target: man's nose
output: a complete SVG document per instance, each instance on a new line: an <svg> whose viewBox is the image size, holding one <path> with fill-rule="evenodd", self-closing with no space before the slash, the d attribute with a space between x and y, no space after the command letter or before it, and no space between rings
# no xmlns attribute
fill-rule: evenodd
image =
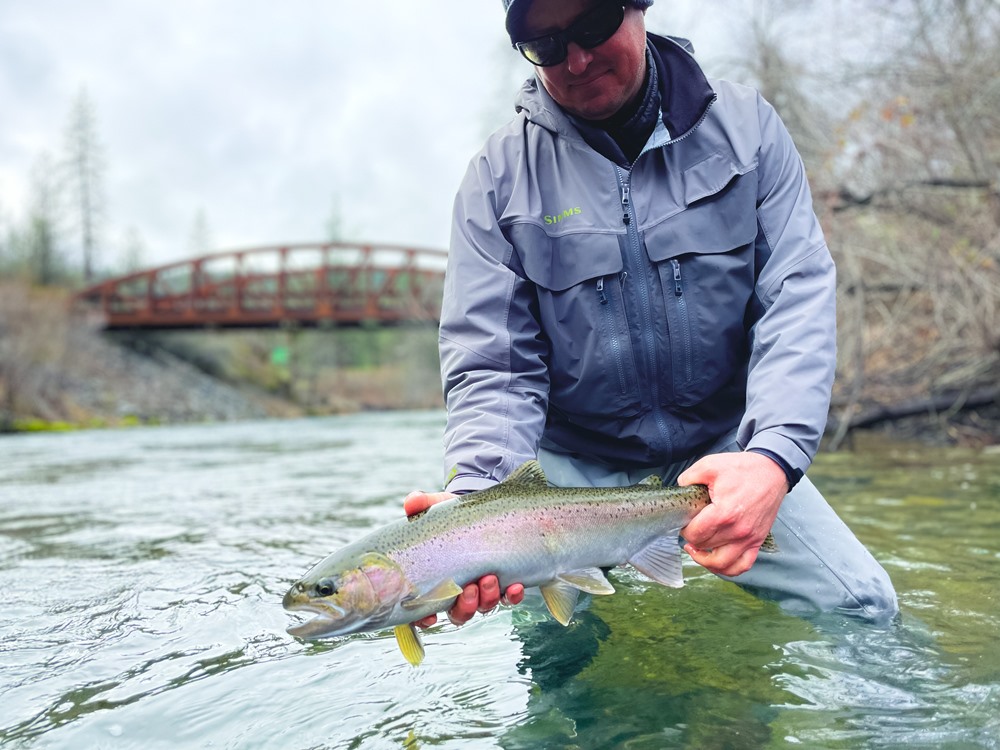
<svg viewBox="0 0 1000 750"><path fill-rule="evenodd" d="M567 65L569 72L575 75L583 74L593 58L592 54L589 50L585 49L574 42L569 42L567 46Z"/></svg>

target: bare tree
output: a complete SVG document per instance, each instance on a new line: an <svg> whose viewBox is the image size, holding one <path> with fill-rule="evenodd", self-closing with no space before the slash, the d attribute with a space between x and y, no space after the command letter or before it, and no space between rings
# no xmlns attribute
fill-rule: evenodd
<svg viewBox="0 0 1000 750"><path fill-rule="evenodd" d="M872 376L865 379L871 412L898 414L900 401L913 404L913 409L953 414L972 402L988 403L1000 397L1000 223L1000 78L996 74L996 61L1000 56L1000 5L994 0L964 0L952 3L929 0L910 0L878 7L874 21L895 27L897 43L870 67L866 100L854 109L842 128L843 150L827 183L839 186L826 194L829 225L858 251L854 292L864 292L866 349L864 366Z"/></svg>
<svg viewBox="0 0 1000 750"><path fill-rule="evenodd" d="M746 14L734 21L735 55L724 61L728 75L755 85L780 113L805 160L820 216L839 269L839 352L834 421L837 442L847 437L851 427L920 412L937 415L946 431L967 438L953 416L971 404L1000 403L1000 173L1000 76L996 76L996 60L1000 58L1000 3L995 0L901 0L883 5L847 0L828 3L754 0ZM1000 430L988 427L974 438L997 439Z"/></svg>
<svg viewBox="0 0 1000 750"><path fill-rule="evenodd" d="M818 174L832 147L833 118L825 103L825 98L833 85L832 80L838 70L830 54L824 56L825 65L817 64L815 55L810 56L795 48L792 42L814 34L817 21L825 17L826 12L800 0L755 0L748 17L733 17L736 54L724 58L721 63L727 76L754 86L781 116L812 176Z"/></svg>
<svg viewBox="0 0 1000 750"><path fill-rule="evenodd" d="M96 246L104 217L105 205L103 182L105 167L104 149L99 140L94 106L85 88L79 93L72 107L66 133L65 166L69 186L76 204L82 251L82 270L85 281L91 281L94 275Z"/></svg>

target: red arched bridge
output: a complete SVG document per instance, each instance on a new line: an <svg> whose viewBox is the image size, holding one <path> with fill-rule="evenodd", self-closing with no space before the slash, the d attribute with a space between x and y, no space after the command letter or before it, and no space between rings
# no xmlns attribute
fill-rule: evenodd
<svg viewBox="0 0 1000 750"><path fill-rule="evenodd" d="M386 245L331 242L253 248L211 254L106 280L76 294L76 302L103 314L106 329L172 329L206 327L347 326L369 324L435 323L439 315L447 253L443 251Z"/></svg>

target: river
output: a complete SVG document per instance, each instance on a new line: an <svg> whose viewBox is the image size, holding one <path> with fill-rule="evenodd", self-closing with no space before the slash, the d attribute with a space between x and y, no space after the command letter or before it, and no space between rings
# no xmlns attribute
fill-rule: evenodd
<svg viewBox="0 0 1000 750"><path fill-rule="evenodd" d="M549 619L539 598L474 620L462 629L445 624L424 635L427 657L419 668L408 666L387 633L304 644L284 631L296 619L281 609L282 594L313 562L366 531L398 517L406 491L439 486L443 416L437 412L410 412L315 419L19 436L0 440L0 746L23 748L594 748L1000 748L1000 453L871 443L856 451L820 456L809 475L895 579L903 612L895 625L882 629L833 618L799 620L688 563L686 588L668 591L628 571L614 572L617 595L594 598L567 629Z"/></svg>

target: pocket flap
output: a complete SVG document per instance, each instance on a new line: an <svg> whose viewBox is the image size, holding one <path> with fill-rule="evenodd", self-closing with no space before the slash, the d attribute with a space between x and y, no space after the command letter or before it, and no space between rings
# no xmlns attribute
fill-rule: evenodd
<svg viewBox="0 0 1000 750"><path fill-rule="evenodd" d="M573 233L550 237L540 226L528 223L518 223L506 227L505 233L513 246L523 269L525 276L540 287L556 292L564 291L586 280L619 273L624 269L617 236L613 234Z"/></svg>
<svg viewBox="0 0 1000 750"><path fill-rule="evenodd" d="M650 260L661 261L688 253L705 254L722 253L753 242L757 234L756 200L757 186L756 169L741 175L729 175L714 193L704 193L711 186L703 179L687 181L688 172L701 168L710 159L696 165L685 173L686 209L646 230L646 245Z"/></svg>

